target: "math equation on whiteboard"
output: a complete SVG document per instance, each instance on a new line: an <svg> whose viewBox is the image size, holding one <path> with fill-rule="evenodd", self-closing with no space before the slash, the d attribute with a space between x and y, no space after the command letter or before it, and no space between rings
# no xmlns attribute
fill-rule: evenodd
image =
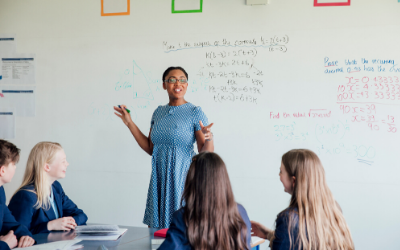
<svg viewBox="0 0 400 250"><path fill-rule="evenodd" d="M281 36L272 36L268 37L262 36L256 38L240 39L226 39L189 42L185 41L172 43L164 41L163 46L165 53L170 53L192 49L201 50L203 54L203 58L200 62L200 66L196 75L199 82L203 83L207 83L207 90L213 101L217 103L223 103L227 102L236 103L247 103L257 105L262 95L265 84L264 69L257 63L268 53L286 53L288 50L289 38L286 34Z"/></svg>

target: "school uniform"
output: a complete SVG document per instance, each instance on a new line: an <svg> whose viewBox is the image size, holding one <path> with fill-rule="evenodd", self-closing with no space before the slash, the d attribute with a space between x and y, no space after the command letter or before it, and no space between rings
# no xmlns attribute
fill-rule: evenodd
<svg viewBox="0 0 400 250"><path fill-rule="evenodd" d="M74 218L77 225L86 225L87 217L85 213L75 205L73 201L69 199L67 195L64 192L61 185L57 180L52 185L53 198L54 202L47 210L41 208L37 209L34 207L37 201L37 195L33 193L34 189L33 185L29 185L22 188L13 196L8 206L17 221L26 226L32 234L44 233L48 233L49 231L47 227L48 222L60 218L70 216Z"/></svg>
<svg viewBox="0 0 400 250"><path fill-rule="evenodd" d="M6 199L5 191L4 190L3 186L1 186L0 189L0 235L3 236L7 234L10 230L13 230L17 238L18 239L23 236L28 236L32 237L32 235L27 228L20 223L16 221L14 217L9 210L5 203ZM0 250L8 250L10 249L7 243L3 241L0 241Z"/></svg>
<svg viewBox="0 0 400 250"><path fill-rule="evenodd" d="M174 212L173 216L172 221L168 230L166 238L162 244L157 250L192 250L194 249L189 243L187 236L187 228L183 218L184 209L182 208L175 212ZM246 211L242 205L238 204L238 208L239 212L247 227L247 245L250 250L251 232L251 224L248 216Z"/></svg>
<svg viewBox="0 0 400 250"><path fill-rule="evenodd" d="M299 217L297 208L287 208L278 215L276 221L275 237L270 244L271 250L283 250L294 249L299 250L298 242L296 242L298 235L298 227ZM293 229L291 233L292 243L292 248L290 248L290 241L288 227L289 229L289 220L291 216L294 224Z"/></svg>

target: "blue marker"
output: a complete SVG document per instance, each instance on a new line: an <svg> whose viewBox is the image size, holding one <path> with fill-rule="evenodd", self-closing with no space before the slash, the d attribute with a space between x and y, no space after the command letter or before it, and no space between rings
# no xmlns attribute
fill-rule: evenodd
<svg viewBox="0 0 400 250"><path fill-rule="evenodd" d="M126 108L125 109L129 114L130 112L130 110ZM119 108L123 108L119 105L118 106Z"/></svg>

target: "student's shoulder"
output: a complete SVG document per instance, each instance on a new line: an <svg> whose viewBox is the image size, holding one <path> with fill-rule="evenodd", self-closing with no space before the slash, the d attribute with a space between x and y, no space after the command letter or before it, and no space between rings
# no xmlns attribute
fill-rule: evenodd
<svg viewBox="0 0 400 250"><path fill-rule="evenodd" d="M181 208L179 209L173 213L172 217L172 221L176 226L180 228L184 226L185 225L184 220L184 208Z"/></svg>
<svg viewBox="0 0 400 250"><path fill-rule="evenodd" d="M62 186L58 181L54 181L52 185L53 188L57 190L63 190Z"/></svg>
<svg viewBox="0 0 400 250"><path fill-rule="evenodd" d="M245 222L248 221L250 221L246 210L243 205L242 205L238 203L237 202L237 206L239 213Z"/></svg>
<svg viewBox="0 0 400 250"><path fill-rule="evenodd" d="M5 194L4 187L2 186L0 186L0 201L3 205L4 204L6 199Z"/></svg>
<svg viewBox="0 0 400 250"><path fill-rule="evenodd" d="M33 203L36 203L37 199L37 195L33 186L34 185L29 185L22 187L15 193L11 199L10 203L11 203L16 200L29 201Z"/></svg>
<svg viewBox="0 0 400 250"><path fill-rule="evenodd" d="M239 204L238 202L237 204L238 210L241 215L245 214L246 216L247 214L247 212L243 205Z"/></svg>
<svg viewBox="0 0 400 250"><path fill-rule="evenodd" d="M279 213L278 216L278 217L283 216L285 217L293 214L298 216L298 208L296 207L289 207Z"/></svg>
<svg viewBox="0 0 400 250"><path fill-rule="evenodd" d="M59 181L54 181L52 185L53 191L54 193L59 194L60 194L64 193L64 191L62 187L61 183L57 182Z"/></svg>
<svg viewBox="0 0 400 250"><path fill-rule="evenodd" d="M245 211L246 213L246 211L243 205L242 205L238 203L237 204L238 210L241 211Z"/></svg>
<svg viewBox="0 0 400 250"><path fill-rule="evenodd" d="M299 216L298 209L297 207L289 207L287 208L278 214L277 218L277 222L280 221L285 223L289 223L288 222L291 217L294 221L298 221Z"/></svg>
<svg viewBox="0 0 400 250"><path fill-rule="evenodd" d="M184 210L183 206L182 208L179 209L174 212L172 216L173 216L174 219L183 220Z"/></svg>

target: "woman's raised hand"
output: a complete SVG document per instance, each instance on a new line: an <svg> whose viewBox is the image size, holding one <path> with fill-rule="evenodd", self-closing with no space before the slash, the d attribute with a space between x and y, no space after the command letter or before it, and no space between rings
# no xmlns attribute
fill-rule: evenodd
<svg viewBox="0 0 400 250"><path fill-rule="evenodd" d="M126 110L126 106L124 105L120 105L121 108L114 106L114 110L118 112L115 112L115 114L123 121L126 126L128 126L129 123L133 122L130 115Z"/></svg>
<svg viewBox="0 0 400 250"><path fill-rule="evenodd" d="M199 121L199 122L201 129L202 133L204 134L205 138L207 141L211 141L213 138L213 134L211 132L211 128L213 125L213 123L209 124L208 126L204 126L202 122L203 121Z"/></svg>

